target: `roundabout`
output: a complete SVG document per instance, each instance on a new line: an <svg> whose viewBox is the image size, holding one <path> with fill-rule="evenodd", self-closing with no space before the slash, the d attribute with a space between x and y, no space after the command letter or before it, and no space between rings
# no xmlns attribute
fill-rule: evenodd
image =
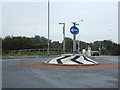
<svg viewBox="0 0 120 90"><path fill-rule="evenodd" d="M64 54L60 56L59 56L44 62L28 62L20 64L17 65L20 66L28 68L33 68L46 69L51 70L49 69L54 70L91 70L106 69L111 69L118 68L118 64L103 63L99 63L91 59L84 55L74 54L76 55L70 54Z"/></svg>
<svg viewBox="0 0 120 90"><path fill-rule="evenodd" d="M111 64L101 63L97 65L87 66L75 65L69 66L71 65L66 66L68 65L56 65L46 64L42 62L27 62L29 63L17 64L20 66L28 68L36 68L43 69L56 70L94 70L107 69L113 69L118 68L118 65L116 64Z"/></svg>
<svg viewBox="0 0 120 90"><path fill-rule="evenodd" d="M95 70L110 69L114 69L118 68L118 64L114 64L110 63L99 62L99 63L85 56L75 55L76 56L68 54L66 55L62 55L58 57L56 57L50 60L43 62L40 61L36 62L27 62L19 64L16 65L21 66L27 68L34 68L50 70Z"/></svg>
<svg viewBox="0 0 120 90"><path fill-rule="evenodd" d="M99 63L91 59L84 55L80 56L82 55L77 54L73 55L74 54L64 54L60 56L52 59L53 60L46 61L45 64L49 64L62 65L96 65Z"/></svg>
<svg viewBox="0 0 120 90"><path fill-rule="evenodd" d="M67 88L65 87L74 88L92 88L90 87L101 88L103 87L108 88L117 88L118 86L118 72L119 66L118 61L118 57L114 56L102 56L92 58L100 64L96 65L89 65L85 66L81 65L61 65L45 64L45 61L48 61L58 57L58 56L38 56L36 57L16 57L9 59L4 59L2 63L3 63L3 87L6 88L47 88L45 87L52 88Z"/></svg>

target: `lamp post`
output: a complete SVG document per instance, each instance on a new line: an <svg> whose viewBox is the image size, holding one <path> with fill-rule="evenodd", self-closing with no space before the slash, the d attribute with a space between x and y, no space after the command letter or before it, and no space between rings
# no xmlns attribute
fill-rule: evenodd
<svg viewBox="0 0 120 90"><path fill-rule="evenodd" d="M65 23L58 23L61 24L63 25L63 52L65 55Z"/></svg>
<svg viewBox="0 0 120 90"><path fill-rule="evenodd" d="M49 20L50 22L49 17L50 5L49 0L48 1L48 51L47 49L48 53L48 57L49 55Z"/></svg>

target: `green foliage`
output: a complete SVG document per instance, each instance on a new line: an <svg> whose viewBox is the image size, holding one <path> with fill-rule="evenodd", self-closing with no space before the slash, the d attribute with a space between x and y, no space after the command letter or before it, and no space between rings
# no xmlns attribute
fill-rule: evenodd
<svg viewBox="0 0 120 90"><path fill-rule="evenodd" d="M79 44L81 49L85 48L86 50L88 48L88 44L89 46L90 44L83 41L80 41Z"/></svg>
<svg viewBox="0 0 120 90"><path fill-rule="evenodd" d="M24 52L20 53L13 53L3 54L3 57L7 57L18 56L48 56L47 52ZM55 52L50 52L50 55L60 55L60 53L53 51Z"/></svg>
<svg viewBox="0 0 120 90"><path fill-rule="evenodd" d="M92 46L92 50L99 50L99 48L103 48L100 46L102 46L102 42L100 41L96 41L94 42L93 42Z"/></svg>
<svg viewBox="0 0 120 90"><path fill-rule="evenodd" d="M4 54L8 53L12 50L30 49L47 49L48 41L48 39L44 37L40 37L39 35L35 35L35 36L30 38L26 37L24 37L18 36L20 37L8 36L4 38L5 39L0 38L0 42L2 41L2 43L0 43L0 45L1 46L2 46L2 50L1 47L0 46L0 52L1 50L3 53ZM89 45L92 49L93 50L100 50L101 54L106 55L120 55L120 49L119 51L120 44L117 44L109 40L105 40L103 41L96 41L92 43L88 43L81 41L79 41L79 45L80 49L86 48L87 49ZM61 49L62 51L63 45L63 41L61 44L59 41L55 41L51 42L51 40L49 40L50 44L50 48L53 49ZM70 38L66 37L65 40L66 44L65 48L66 46L66 50L69 50L73 48L73 40ZM61 52L63 51L59 52L59 53L63 53ZM78 43L77 46L75 47L78 47ZM50 52L53 53L55 52Z"/></svg>
<svg viewBox="0 0 120 90"><path fill-rule="evenodd" d="M37 43L46 43L47 45L48 40L49 39L47 39L44 37L40 37L39 35L35 35L35 37L31 38L32 42ZM52 40L49 41L50 43L51 41Z"/></svg>
<svg viewBox="0 0 120 90"><path fill-rule="evenodd" d="M66 37L65 39L66 45L65 44L66 49L72 49L73 47L72 48L73 42L74 41L70 38Z"/></svg>
<svg viewBox="0 0 120 90"><path fill-rule="evenodd" d="M50 44L50 48L62 49L62 45L63 44L59 43L59 41L54 41Z"/></svg>
<svg viewBox="0 0 120 90"><path fill-rule="evenodd" d="M92 48L92 50L97 50L101 49L101 54L106 55L120 55L120 51L118 49L120 46L120 45L115 43L110 40L104 40L102 41L96 41L92 43L91 42Z"/></svg>
<svg viewBox="0 0 120 90"><path fill-rule="evenodd" d="M37 49L42 48L47 48L47 39L43 37L37 36L33 37L35 38L20 37L6 36L8 37L5 37L2 41L3 54L4 53L6 53L11 50L15 50L28 49L36 49L39 48Z"/></svg>

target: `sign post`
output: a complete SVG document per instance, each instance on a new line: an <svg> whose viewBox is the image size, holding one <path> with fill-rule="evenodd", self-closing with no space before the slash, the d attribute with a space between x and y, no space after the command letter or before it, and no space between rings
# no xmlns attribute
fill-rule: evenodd
<svg viewBox="0 0 120 90"><path fill-rule="evenodd" d="M76 23L74 21L72 28L71 26L70 31L73 35L73 54L75 55L77 51L76 50L76 36L79 32L79 30L76 26Z"/></svg>
<svg viewBox="0 0 120 90"><path fill-rule="evenodd" d="M76 35L74 33L73 38L73 54L76 54Z"/></svg>

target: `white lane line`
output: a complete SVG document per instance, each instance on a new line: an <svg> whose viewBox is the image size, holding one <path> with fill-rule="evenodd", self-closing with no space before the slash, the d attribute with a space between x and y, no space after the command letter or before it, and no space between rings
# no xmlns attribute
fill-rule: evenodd
<svg viewBox="0 0 120 90"><path fill-rule="evenodd" d="M13 61L20 60L22 59L0 59L0 61Z"/></svg>

